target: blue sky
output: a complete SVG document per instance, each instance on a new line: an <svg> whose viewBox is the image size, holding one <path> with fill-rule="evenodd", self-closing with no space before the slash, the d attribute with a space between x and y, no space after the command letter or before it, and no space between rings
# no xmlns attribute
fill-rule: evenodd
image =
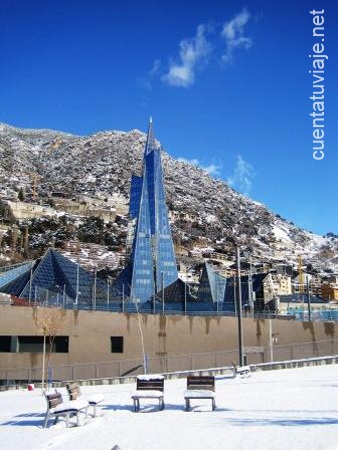
<svg viewBox="0 0 338 450"><path fill-rule="evenodd" d="M50 128L82 135L104 130L146 130L149 116L153 117L156 135L166 150L174 157L192 161L219 178L229 182L235 189L264 204L283 217L308 230L321 234L331 231L338 233L337 183L338 153L336 120L338 107L337 74L337 53L338 7L331 2L314 0L274 2L270 0L254 0L245 2L202 0L187 1L29 0L1 0L0 43L2 62L0 74L0 121L15 126L30 128ZM324 9L325 55L324 84L325 90L325 157L321 160L313 159L313 101L309 99L313 93L312 59L309 55L318 39L312 36L313 17L308 11Z"/></svg>

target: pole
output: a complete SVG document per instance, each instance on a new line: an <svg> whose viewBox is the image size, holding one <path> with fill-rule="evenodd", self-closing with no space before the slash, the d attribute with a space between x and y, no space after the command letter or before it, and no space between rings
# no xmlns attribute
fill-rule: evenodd
<svg viewBox="0 0 338 450"><path fill-rule="evenodd" d="M242 321L242 300L241 283L240 260L240 250L238 245L237 244L236 251L236 255L237 275L238 285L237 306L238 328L239 355L239 364L241 368L244 365L243 352L243 344Z"/></svg>
<svg viewBox="0 0 338 450"><path fill-rule="evenodd" d="M234 275L233 280L233 288L234 304L234 312L235 318L237 315L237 289L236 282L236 278Z"/></svg>
<svg viewBox="0 0 338 450"><path fill-rule="evenodd" d="M310 290L309 277L307 275L307 295L308 311L308 320L310 323L311 319L311 303Z"/></svg>
<svg viewBox="0 0 338 450"><path fill-rule="evenodd" d="M92 306L92 310L96 311L96 293L97 275L97 266L95 266L94 269L94 276L93 285Z"/></svg>
<svg viewBox="0 0 338 450"><path fill-rule="evenodd" d="M250 312L253 312L254 308L253 299L253 292L252 273L252 268L251 253L249 256L249 278L248 276L249 282L249 287L248 285L249 291L249 304Z"/></svg>
<svg viewBox="0 0 338 450"><path fill-rule="evenodd" d="M187 293L186 291L187 285L185 281L184 297L184 315L188 314L187 313Z"/></svg>
<svg viewBox="0 0 338 450"><path fill-rule="evenodd" d="M44 331L43 342L43 352L42 369L42 391L44 390L45 378L45 368L46 350L46 335Z"/></svg>
<svg viewBox="0 0 338 450"><path fill-rule="evenodd" d="M79 293L79 264L77 264L77 268L76 281L76 295L75 304L76 308L78 307Z"/></svg>
<svg viewBox="0 0 338 450"><path fill-rule="evenodd" d="M30 273L29 288L29 306L31 306L31 299L32 283L32 279L33 267L33 263L31 263Z"/></svg>
<svg viewBox="0 0 338 450"><path fill-rule="evenodd" d="M66 291L65 293L66 289L66 284L64 284L63 287L63 308L65 308L65 299Z"/></svg>
<svg viewBox="0 0 338 450"><path fill-rule="evenodd" d="M124 288L124 284L123 282L122 289L122 310L123 314L125 310L125 297Z"/></svg>
<svg viewBox="0 0 338 450"><path fill-rule="evenodd" d="M107 303L107 311L109 308L109 291L110 279L108 275L107 278L107 301L106 299Z"/></svg>
<svg viewBox="0 0 338 450"><path fill-rule="evenodd" d="M157 313L156 312L156 300L155 291L153 294L153 314Z"/></svg>
<svg viewBox="0 0 338 450"><path fill-rule="evenodd" d="M268 322L269 340L269 346L270 362L273 362L273 344L272 327L272 322L271 317L269 317Z"/></svg>
<svg viewBox="0 0 338 450"><path fill-rule="evenodd" d="M162 278L162 313L164 316L164 308L165 310L164 305L164 271L161 272Z"/></svg>

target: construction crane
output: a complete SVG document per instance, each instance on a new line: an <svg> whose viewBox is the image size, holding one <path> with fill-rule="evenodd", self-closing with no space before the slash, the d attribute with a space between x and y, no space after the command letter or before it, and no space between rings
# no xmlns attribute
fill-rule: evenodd
<svg viewBox="0 0 338 450"><path fill-rule="evenodd" d="M38 174L34 172L26 172L26 174L30 176L31 180L32 199L35 201L38 195L37 190L38 179L39 180L43 177Z"/></svg>
<svg viewBox="0 0 338 450"><path fill-rule="evenodd" d="M303 267L302 257L303 256L299 255L298 260L298 276L299 290L299 294L303 294L304 292L304 284Z"/></svg>

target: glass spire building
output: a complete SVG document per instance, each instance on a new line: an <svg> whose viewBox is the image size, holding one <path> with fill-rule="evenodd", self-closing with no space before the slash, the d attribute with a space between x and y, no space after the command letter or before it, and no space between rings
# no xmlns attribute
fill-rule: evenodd
<svg viewBox="0 0 338 450"><path fill-rule="evenodd" d="M144 154L142 176L132 175L129 214L134 223L134 233L130 259L129 263L116 281L116 287L133 301L146 302L154 298L156 294L178 279L177 269L165 197L161 156L161 151L156 143L153 131L152 121L150 120Z"/></svg>

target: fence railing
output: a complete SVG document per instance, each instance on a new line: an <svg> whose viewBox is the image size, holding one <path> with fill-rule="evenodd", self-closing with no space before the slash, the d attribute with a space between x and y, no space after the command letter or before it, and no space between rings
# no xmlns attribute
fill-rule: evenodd
<svg viewBox="0 0 338 450"><path fill-rule="evenodd" d="M81 380L103 378L114 378L145 373L160 373L195 370L230 366L233 362L238 363L238 349L229 351L216 352L171 356L163 355L156 357L147 358L147 356L134 359L125 359L125 360L68 365L50 366L48 376L49 381ZM338 340L318 341L285 345L279 345L256 347L244 347L245 360L247 364L257 364L275 361L285 361L334 355L338 355ZM0 370L0 385L35 382L41 381L42 367L25 368Z"/></svg>

